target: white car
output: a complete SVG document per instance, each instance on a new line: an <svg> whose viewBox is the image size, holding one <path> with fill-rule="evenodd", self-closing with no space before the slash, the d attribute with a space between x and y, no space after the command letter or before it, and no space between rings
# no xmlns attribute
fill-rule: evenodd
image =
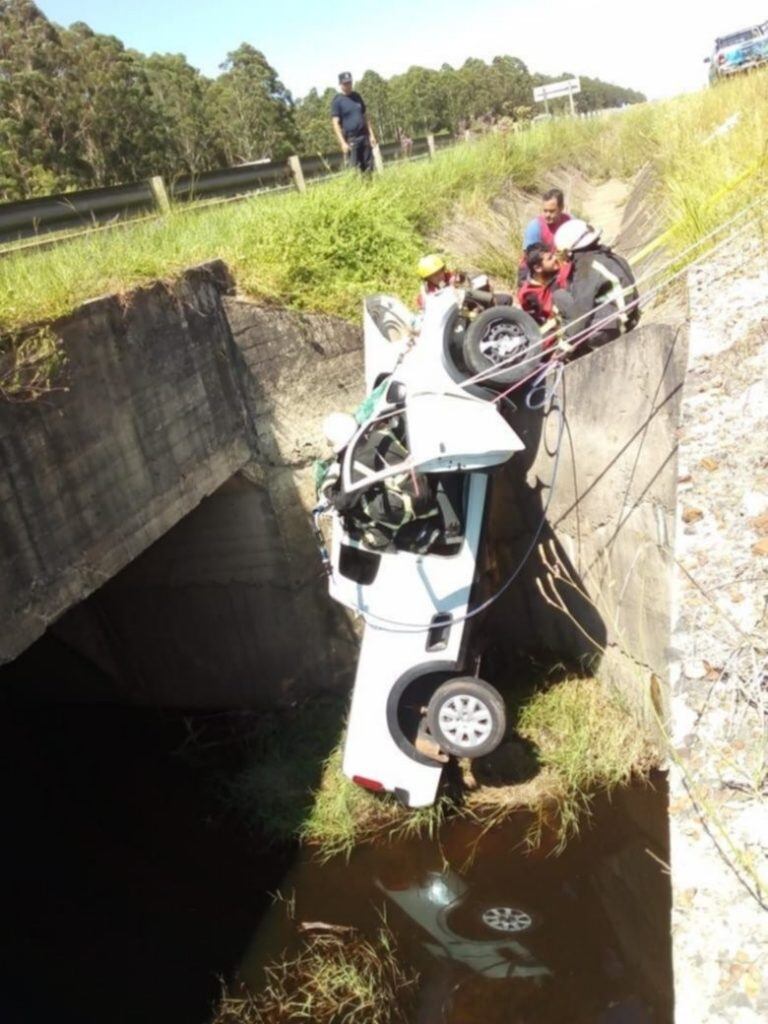
<svg viewBox="0 0 768 1024"><path fill-rule="evenodd" d="M365 367L367 391L375 393L368 418L360 424L340 458L341 488L347 505L406 472L429 481L439 531L427 531L426 547L398 538L383 550L371 549L340 510L332 507L330 596L365 619L343 757L343 772L369 790L394 792L410 808L433 804L448 755L472 757L488 754L502 741L506 725L503 699L491 685L476 676L478 660L469 643L473 592L484 521L488 473L525 447L501 414L493 388L508 387L534 372L541 348L538 327L528 315L510 307L491 307L471 320L462 315L465 294L448 287L428 299L418 336L414 340L411 313L397 300L383 295L367 299L365 306ZM398 463L360 470L357 456L372 430L397 418L407 454Z"/></svg>

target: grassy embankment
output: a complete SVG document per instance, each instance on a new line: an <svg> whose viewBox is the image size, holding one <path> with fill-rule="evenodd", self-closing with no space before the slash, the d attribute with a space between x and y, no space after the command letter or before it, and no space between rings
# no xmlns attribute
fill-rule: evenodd
<svg viewBox="0 0 768 1024"><path fill-rule="evenodd" d="M549 122L519 135L489 138L439 154L437 161L390 168L374 182L363 183L350 176L312 187L304 197L292 193L261 197L213 209L181 209L162 219L90 234L51 250L21 254L0 260L0 397L35 397L46 390L59 364L55 336L45 328L18 336L28 325L48 322L64 315L89 298L130 289L157 279L170 279L189 266L220 256L231 266L242 292L264 302L357 317L361 297L377 290L409 295L413 289L413 266L434 233L457 209L479 220L488 215L488 199L504 193L509 181L522 188L534 188L546 173L558 167L578 168L588 179L627 178L650 161L657 171L657 194L648 199L659 212L659 222L672 227L664 247L667 253L679 252L720 223L766 185L767 120L762 116L768 94L768 76L761 73L670 102L650 104L597 120ZM483 267L502 277L512 278L520 237L513 232L507 256L492 248L478 255ZM736 113L740 119L730 132L707 141L715 130Z"/></svg>
<svg viewBox="0 0 768 1024"><path fill-rule="evenodd" d="M259 197L214 209L182 210L165 218L112 231L94 233L51 250L9 257L0 262L0 334L17 331L27 325L64 315L85 299L175 275L185 267L219 256L230 263L242 291L263 301L356 317L362 296L379 289L409 294L413 289L413 266L431 233L449 216L456 202L481 217L488 201L511 183L532 189L547 171L559 166L576 167L589 178L629 177L649 160L658 168L658 194L654 198L667 225L676 225L670 241L673 251L691 243L743 204L753 191L765 188L768 121L763 114L768 96L768 76L759 74L669 102L649 104L601 119L549 122L519 135L489 138L439 154L435 161L395 167L369 184L346 177L310 188L303 197L293 193ZM730 132L706 142L715 129L736 113L740 119ZM520 238L510 238L510 269L514 264Z"/></svg>

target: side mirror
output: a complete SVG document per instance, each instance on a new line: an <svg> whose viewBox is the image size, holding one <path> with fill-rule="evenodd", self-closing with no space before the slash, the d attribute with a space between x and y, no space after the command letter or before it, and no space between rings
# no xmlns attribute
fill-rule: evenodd
<svg viewBox="0 0 768 1024"><path fill-rule="evenodd" d="M703 60L704 63L711 63L711 57L705 57Z"/></svg>

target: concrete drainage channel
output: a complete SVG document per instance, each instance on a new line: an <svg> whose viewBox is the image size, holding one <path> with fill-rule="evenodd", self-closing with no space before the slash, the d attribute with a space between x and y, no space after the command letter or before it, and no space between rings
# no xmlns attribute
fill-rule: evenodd
<svg viewBox="0 0 768 1024"><path fill-rule="evenodd" d="M0 435L6 469L0 506L9 560L0 591L4 692L30 736L38 723L86 721L107 736L122 708L135 723L162 706L172 739L158 741L165 754L184 748L189 728L224 709L285 707L322 692L343 696L349 685L356 641L353 627L327 602L306 513L312 498L312 465L323 416L362 398L359 331L333 319L262 309L235 296L226 267L214 264L188 272L175 286L155 286L121 299L96 299L56 326L67 352L66 389L37 402L0 408ZM266 855L225 818L221 865L206 861L206 877L231 870L221 904L233 909L232 877L245 893L234 931L212 954L208 944L196 962L208 979L174 1016L172 990L185 984L170 962L164 1021L210 1020L217 972L255 982L268 959L297 939L300 918L370 932L382 907L409 966L422 976L407 1021L529 1020L670 1021L673 1013L665 781L658 775L652 788L628 789L596 805L593 824L557 858L547 849L510 856L527 824L523 814L483 837L465 821L445 825L439 842L359 849L350 862L317 865L302 853L287 875L293 848ZM672 567L677 496L677 437L688 344L684 328L654 324L647 314L639 331L568 367L561 399L567 439L541 545L490 624L505 651L585 665L616 688L642 728L662 743L667 719ZM546 430L531 417L518 423L529 444L526 457L497 483L489 526L500 573L517 562L543 505L541 484L551 478L552 452ZM146 1019L152 984L146 994L107 1014L73 990L59 1018L96 1022ZM167 874L145 888L147 916L174 866L170 834ZM57 837L30 829L28 805L17 824L54 850ZM18 754L17 768L35 776L32 742ZM189 921L183 930L164 932L181 950L197 925ZM20 915L41 913L29 879ZM74 789L57 795L62 807L89 784L73 770ZM279 888L291 905L267 908L264 892ZM21 1003L26 968L20 955L13 982ZM137 843L152 842L152 825L136 821ZM179 761L153 760L158 780ZM85 823L82 848L101 849ZM141 781L136 800L155 806ZM133 923L137 943L153 926ZM253 882L254 857L262 877Z"/></svg>

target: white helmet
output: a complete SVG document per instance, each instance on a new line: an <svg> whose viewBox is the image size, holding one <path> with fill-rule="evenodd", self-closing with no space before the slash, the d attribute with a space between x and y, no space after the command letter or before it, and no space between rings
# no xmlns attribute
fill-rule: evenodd
<svg viewBox="0 0 768 1024"><path fill-rule="evenodd" d="M357 422L351 414L338 412L334 412L325 417L323 424L323 433L336 452L340 451L349 443L357 428Z"/></svg>
<svg viewBox="0 0 768 1024"><path fill-rule="evenodd" d="M556 250L562 252L569 252L578 251L586 248L598 240L601 234L601 229L596 229L581 219L571 218L559 227L555 235L554 241Z"/></svg>

